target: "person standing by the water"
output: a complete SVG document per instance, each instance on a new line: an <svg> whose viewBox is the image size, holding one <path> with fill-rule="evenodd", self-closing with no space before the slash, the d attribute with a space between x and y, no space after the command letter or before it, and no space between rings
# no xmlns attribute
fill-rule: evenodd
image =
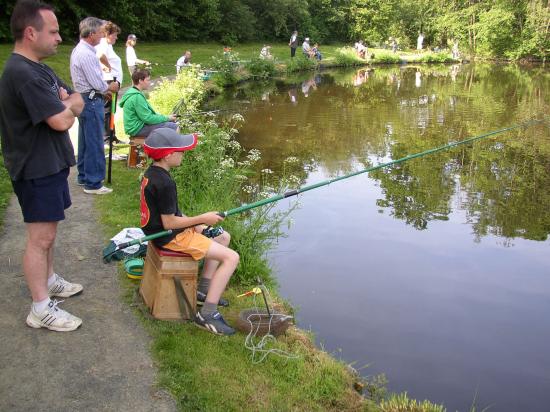
<svg viewBox="0 0 550 412"><path fill-rule="evenodd" d="M293 58L295 56L296 50L298 46L298 31L295 30L292 34L289 42L289 46L291 51L291 58Z"/></svg>
<svg viewBox="0 0 550 412"><path fill-rule="evenodd" d="M423 46L423 44L424 36L422 32L420 32L418 37L417 40L417 50L422 50Z"/></svg>
<svg viewBox="0 0 550 412"><path fill-rule="evenodd" d="M135 46L137 42L137 38L135 34L131 34L127 36L126 49L126 62L131 76L135 70L138 64L150 66L150 62L146 60L138 59L135 50Z"/></svg>
<svg viewBox="0 0 550 412"><path fill-rule="evenodd" d="M112 189L105 187L102 183L105 178L106 166L103 137L105 120L104 115L104 95L109 92L116 92L120 89L118 81L114 81L109 84L103 80L103 76L99 61L94 47L98 45L103 35L102 27L103 21L95 17L87 17L81 21L79 27L80 41L71 53L70 62L70 68L71 76L75 90L81 94L84 100L84 108L79 118L77 178L78 184L84 186L84 193L100 195L112 193Z"/></svg>
<svg viewBox="0 0 550 412"><path fill-rule="evenodd" d="M116 42L121 31L118 25L107 21L103 27L104 37L101 39L99 44L95 46L97 56L102 64L103 78L105 81L109 82L116 78L121 85L123 81L123 76L121 59L114 51L113 46Z"/></svg>
<svg viewBox="0 0 550 412"><path fill-rule="evenodd" d="M80 293L83 289L82 285L68 282L54 272L54 248L58 225L65 217L64 212L71 204L68 182L69 168L75 164L74 150L67 131L74 123L84 106L82 97L70 89L42 60L57 53L57 48L61 40L57 19L51 6L35 0L20 0L15 5L10 21L12 34L15 40L15 47L4 68L0 82L0 129L2 148L5 164L21 207L27 234L23 263L23 273L32 298L32 306L25 322L32 328L45 328L57 331L73 331L81 325L82 320L59 308L57 300L50 300L52 296L67 297Z"/></svg>

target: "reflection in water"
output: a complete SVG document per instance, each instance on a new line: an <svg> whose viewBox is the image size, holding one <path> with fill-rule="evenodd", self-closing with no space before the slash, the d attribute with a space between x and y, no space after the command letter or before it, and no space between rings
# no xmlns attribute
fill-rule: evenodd
<svg viewBox="0 0 550 412"><path fill-rule="evenodd" d="M550 308L550 190L550 133L547 125L528 127L390 167L336 183L300 196L301 209L293 214L294 225L272 256L283 296L298 306L298 321L304 328L310 327L328 351L340 350L345 361L372 365L363 371L367 375L386 372L392 390L407 390L410 396L444 402L449 410L467 410L477 390L479 404L500 411L545 411L550 401L550 355L546 347L550 336L547 318ZM260 148L263 157L257 171L268 168L281 175L284 171L284 158L297 156L300 185L309 184L508 126L549 111L549 77L543 69L524 70L515 66L437 66L377 68L359 85L357 70L325 72L319 84L311 74L270 84L269 103L261 99L263 89L251 84L234 92L230 99L214 103L241 111L247 121L238 138L245 148ZM308 98L296 92L308 83ZM282 201L277 206L283 210L289 205ZM243 100L251 101L250 106L237 103Z"/></svg>

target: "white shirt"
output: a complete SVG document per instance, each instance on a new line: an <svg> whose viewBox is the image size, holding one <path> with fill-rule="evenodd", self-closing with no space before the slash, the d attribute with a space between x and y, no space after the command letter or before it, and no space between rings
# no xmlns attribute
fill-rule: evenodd
<svg viewBox="0 0 550 412"><path fill-rule="evenodd" d="M136 66L137 57L133 46L127 46L126 49L126 58L127 64L129 67L134 66Z"/></svg>
<svg viewBox="0 0 550 412"><path fill-rule="evenodd" d="M95 47L98 58L102 55L106 56L111 66L111 72L103 72L103 79L107 81L107 80L111 80L115 77L120 84L123 80L123 74L121 60L119 56L115 53L112 45L108 43L107 38L102 38L99 44Z"/></svg>
<svg viewBox="0 0 550 412"><path fill-rule="evenodd" d="M189 66L191 64L189 63L186 64L185 61L186 56L184 55L177 60L176 66L177 72L178 74L180 70L183 67Z"/></svg>

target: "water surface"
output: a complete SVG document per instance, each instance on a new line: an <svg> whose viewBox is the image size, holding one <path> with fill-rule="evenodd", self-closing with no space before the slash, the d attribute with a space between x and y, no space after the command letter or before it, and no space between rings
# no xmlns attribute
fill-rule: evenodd
<svg viewBox="0 0 550 412"><path fill-rule="evenodd" d="M498 411L549 411L550 399L550 207L550 128L544 124L508 132L470 144L355 177L300 195L300 208L292 213L293 224L270 257L284 297L297 307L297 324L316 333L318 345L359 369L364 376L386 373L391 391L407 391L410 397L444 403L448 411L467 411L475 397L479 406ZM275 176L295 174L301 185L311 184L452 142L520 123L549 113L550 72L542 68L521 68L514 66L465 65L376 68L372 71L358 70L328 71L265 84L249 84L222 97L214 104L242 113L246 121L238 139L245 148L259 148L263 154L259 170L271 170ZM291 206L292 199L276 204L281 211ZM284 161L291 155L297 162Z"/></svg>

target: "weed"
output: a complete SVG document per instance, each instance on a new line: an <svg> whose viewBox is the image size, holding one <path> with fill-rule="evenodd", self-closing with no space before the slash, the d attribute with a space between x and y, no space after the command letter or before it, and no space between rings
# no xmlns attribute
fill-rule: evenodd
<svg viewBox="0 0 550 412"><path fill-rule="evenodd" d="M357 54L357 52L354 48L350 47L343 47L335 50L335 60L336 64L343 66L351 66L365 64L365 60L361 59Z"/></svg>
<svg viewBox="0 0 550 412"><path fill-rule="evenodd" d="M274 63L272 60L257 58L258 57L251 59L247 64L246 62L245 67L248 71L253 77L262 78L266 78L273 77L276 72L276 68Z"/></svg>

